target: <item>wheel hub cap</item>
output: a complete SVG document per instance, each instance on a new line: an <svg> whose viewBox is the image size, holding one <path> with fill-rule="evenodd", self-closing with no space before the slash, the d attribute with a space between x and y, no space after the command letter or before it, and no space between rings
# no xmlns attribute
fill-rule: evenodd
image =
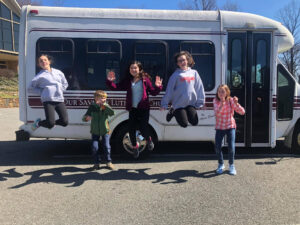
<svg viewBox="0 0 300 225"><path fill-rule="evenodd" d="M133 154L133 149L130 139L129 133L126 133L123 138L123 146L126 151L131 154ZM140 132L138 132L140 131L136 132L136 141L139 145L139 149L138 149L140 153L145 150L146 146L146 140L142 137Z"/></svg>

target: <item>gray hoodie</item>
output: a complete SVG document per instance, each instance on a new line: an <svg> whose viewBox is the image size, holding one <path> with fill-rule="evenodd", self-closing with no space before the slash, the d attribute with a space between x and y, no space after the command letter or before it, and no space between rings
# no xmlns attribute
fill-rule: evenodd
<svg viewBox="0 0 300 225"><path fill-rule="evenodd" d="M63 90L64 91L67 89L68 85L67 81L63 73L59 70L52 68L51 67L51 72L50 72L46 70L41 70L33 79L28 89L29 93L39 94L41 97L41 101L44 102L49 101L60 102L64 102Z"/></svg>
<svg viewBox="0 0 300 225"><path fill-rule="evenodd" d="M166 109L169 103L171 103L174 109L184 108L190 105L196 107L194 108L199 108L203 106L205 102L205 94L203 84L201 79L197 71L190 68L186 70L182 70L177 68L170 78L168 82L166 92L161 102L161 107Z"/></svg>

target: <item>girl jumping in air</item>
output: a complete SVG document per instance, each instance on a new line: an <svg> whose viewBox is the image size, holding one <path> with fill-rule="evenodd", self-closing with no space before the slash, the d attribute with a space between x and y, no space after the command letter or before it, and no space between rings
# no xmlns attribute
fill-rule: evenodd
<svg viewBox="0 0 300 225"><path fill-rule="evenodd" d="M147 147L150 152L154 149L154 145L152 139L150 135L148 126L150 106L149 99L149 94L154 96L158 94L162 89L162 79L158 76L156 76L155 87L153 87L151 82L151 78L148 74L143 71L142 64L138 61L132 61L129 67L129 71L121 82L116 84L114 82L116 78L114 72L109 72L107 76L107 86L112 90L127 90L126 101L126 108L129 112L129 134L131 143L133 147L133 153L135 158L138 158L139 154L139 145L136 139L136 128L139 127L143 137L147 140Z"/></svg>
<svg viewBox="0 0 300 225"><path fill-rule="evenodd" d="M168 108L168 104L171 103L172 107L167 115L167 119L168 123L172 118L174 114L176 120L181 127L187 128L188 122L194 126L198 125L198 118L196 109L202 107L205 102L205 94L203 84L201 79L197 71L190 68L195 64L192 57L189 53L185 51L181 51L175 55L175 62L178 67L172 75L169 80L167 85L166 92L161 102L161 109L164 110Z"/></svg>
<svg viewBox="0 0 300 225"><path fill-rule="evenodd" d="M40 126L50 129L54 127L54 125L67 126L68 124L68 116L66 108L64 101L63 91L67 90L68 83L63 73L59 70L51 68L52 60L50 56L42 54L38 59L38 66L42 69L33 79L29 87L29 92L39 94L44 107L46 118L44 121L39 118L32 124L32 130L36 130ZM55 121L55 110L60 118Z"/></svg>
<svg viewBox="0 0 300 225"><path fill-rule="evenodd" d="M216 122L215 129L216 129L215 140L215 149L218 159L218 167L216 173L220 174L223 173L225 167L224 164L223 155L221 147L223 139L226 133L227 136L228 147L229 161L229 174L236 175L236 170L234 165L235 145L235 139L236 123L234 117L234 110L241 115L245 115L245 110L238 102L238 97L230 97L230 90L227 85L223 84L218 87L217 91L216 96L213 101Z"/></svg>

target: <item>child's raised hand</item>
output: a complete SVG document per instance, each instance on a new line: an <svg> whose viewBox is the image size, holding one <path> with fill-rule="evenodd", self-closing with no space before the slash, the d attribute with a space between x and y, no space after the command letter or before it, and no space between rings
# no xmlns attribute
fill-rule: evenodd
<svg viewBox="0 0 300 225"><path fill-rule="evenodd" d="M234 103L237 104L238 103L238 99L235 95L233 98Z"/></svg>
<svg viewBox="0 0 300 225"><path fill-rule="evenodd" d="M162 84L163 79L161 79L158 75L157 77L156 75L155 86L159 87L163 85Z"/></svg>
<svg viewBox="0 0 300 225"><path fill-rule="evenodd" d="M116 79L115 76L115 72L114 71L110 71L109 73L108 71L107 78L109 81L114 81Z"/></svg>

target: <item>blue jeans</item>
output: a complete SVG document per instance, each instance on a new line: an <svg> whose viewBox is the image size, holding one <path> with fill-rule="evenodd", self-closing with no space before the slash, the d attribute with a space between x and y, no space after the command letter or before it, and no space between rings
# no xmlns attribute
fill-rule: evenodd
<svg viewBox="0 0 300 225"><path fill-rule="evenodd" d="M101 154L103 157L104 161L107 162L111 162L111 149L109 141L110 141L110 136L111 135L107 134L101 136L101 140L102 154L101 153L99 149L99 142L100 136L92 134L92 151L95 161L96 164L99 164L101 161Z"/></svg>
<svg viewBox="0 0 300 225"><path fill-rule="evenodd" d="M226 133L228 145L228 151L229 163L230 165L234 163L235 149L235 133L236 131L233 127L232 129L222 130L216 129L215 142L215 149L218 159L219 164L224 164L222 149L222 141Z"/></svg>

